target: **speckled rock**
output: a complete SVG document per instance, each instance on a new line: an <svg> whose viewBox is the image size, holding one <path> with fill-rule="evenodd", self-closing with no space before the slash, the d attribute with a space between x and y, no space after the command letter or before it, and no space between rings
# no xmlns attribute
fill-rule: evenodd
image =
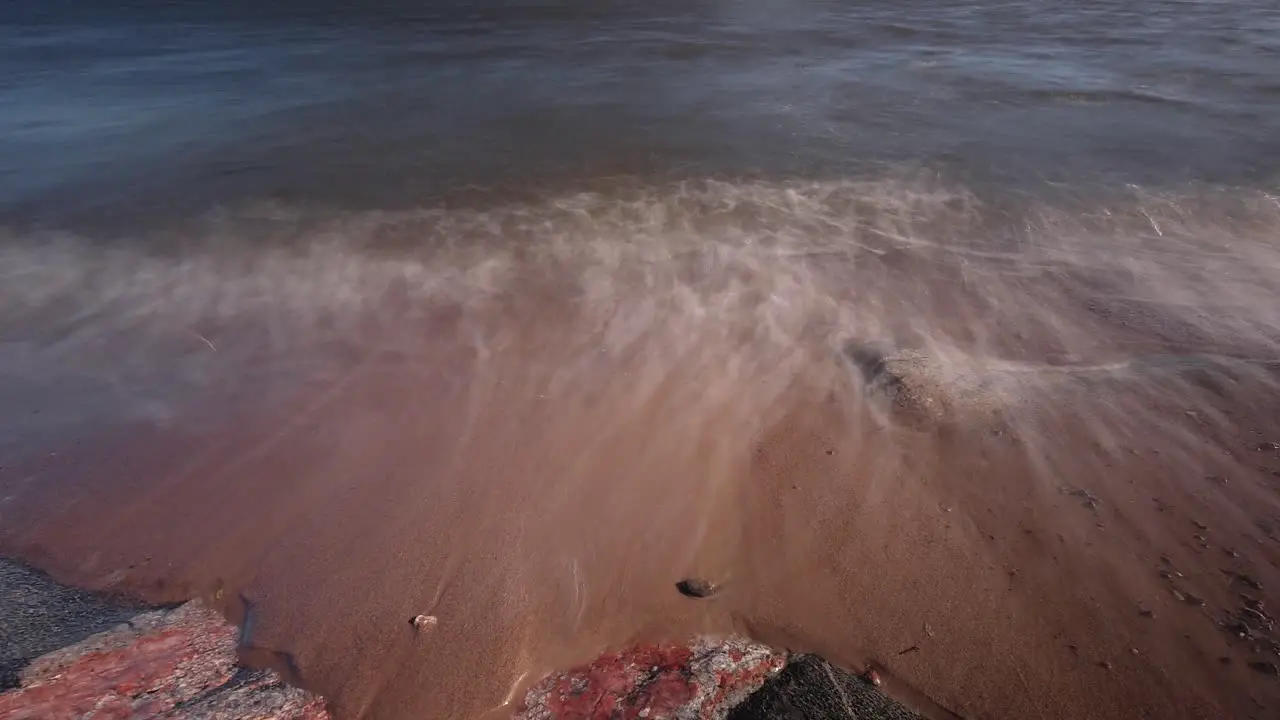
<svg viewBox="0 0 1280 720"><path fill-rule="evenodd" d="M329 715L322 700L284 684L273 672L249 670L237 664L238 631L217 613L195 600L178 608L144 613L121 625L35 659L19 675L20 687L0 695L0 717L10 720L57 720L92 717L96 720L167 718L191 720L327 720Z"/></svg>
<svg viewBox="0 0 1280 720"><path fill-rule="evenodd" d="M742 639L734 638L726 640L700 639L690 645L662 644L644 645L602 655L589 664L547 677L532 688L526 696L524 706L515 716L520 720L582 719L601 720L631 720L635 718L686 720L719 720L786 665L786 654Z"/></svg>

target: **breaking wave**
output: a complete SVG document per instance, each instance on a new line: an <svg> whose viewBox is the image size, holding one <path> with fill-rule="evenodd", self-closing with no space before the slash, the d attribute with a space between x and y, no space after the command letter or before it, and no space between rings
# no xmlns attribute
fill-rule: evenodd
<svg viewBox="0 0 1280 720"><path fill-rule="evenodd" d="M963 388L966 377L1006 405L1057 375L1039 370L1127 362L1137 355L1204 353L1265 361L1279 357L1280 313L1272 295L1280 283L1280 200L1268 192L1217 188L1159 191L1127 186L1104 202L1079 198L1054 204L1025 198L994 201L926 176L858 182L688 182L655 187L634 186L485 208L432 208L406 212L321 213L276 206L211 215L180 229L112 243L68 235L9 236L0 247L0 321L6 329L4 372L13 387L96 387L103 403L78 402L76 408L169 418L188 400L241 395L257 402L302 383L331 381L373 354L434 363L448 353L464 353L473 384L491 368L517 358L531 383L519 392L591 395L623 378L637 398L649 397L678 380L698 390L684 398L685 407L734 405L758 426L787 390L832 369L829 360L853 342L927 353L939 382Z"/></svg>

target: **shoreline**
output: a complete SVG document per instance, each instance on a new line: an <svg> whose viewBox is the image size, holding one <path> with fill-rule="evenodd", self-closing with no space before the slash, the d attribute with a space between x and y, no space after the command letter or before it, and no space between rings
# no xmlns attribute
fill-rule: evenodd
<svg viewBox="0 0 1280 720"><path fill-rule="evenodd" d="M0 557L0 617L6 629L0 640L0 716L17 720L49 720L79 717L90 709L136 720L231 720L252 717L262 720L332 720L325 700L298 688L245 653L246 629L231 625L198 599L163 608L64 586L21 562ZM576 718L634 717L769 720L777 717L864 720L919 720L917 716L876 689L866 678L833 667L815 656L791 655L740 639L699 639L692 643L642 646L604 654L587 665L558 672L536 682L523 700L511 704L515 720L572 720Z"/></svg>

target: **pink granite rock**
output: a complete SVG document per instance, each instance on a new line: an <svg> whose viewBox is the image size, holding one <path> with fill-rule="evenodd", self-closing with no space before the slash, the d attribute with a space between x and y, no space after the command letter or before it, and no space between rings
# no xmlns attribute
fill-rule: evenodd
<svg viewBox="0 0 1280 720"><path fill-rule="evenodd" d="M237 663L238 630L197 600L177 608L144 613L117 627L36 659L20 673L20 687L0 695L0 718L7 720L146 720L331 720L323 700L286 684L274 671L245 669ZM700 639L690 645L670 644L645 645L602 655L587 665L550 676L531 689L517 717L521 720L635 719L718 720L785 666L787 655L736 637L725 640Z"/></svg>
<svg viewBox="0 0 1280 720"><path fill-rule="evenodd" d="M178 608L145 613L116 628L36 659L21 674L21 687L0 695L0 717L9 720L67 720L86 718L100 720L161 718L191 720L327 720L329 716L323 701L284 684L274 672L244 669L237 664L238 631L218 614L195 600Z"/></svg>
<svg viewBox="0 0 1280 720"><path fill-rule="evenodd" d="M702 638L690 645L666 644L644 645L602 655L589 664L547 677L528 691L524 706L516 715L517 720L630 720L638 718L685 720L718 720L785 666L786 654L739 638L720 640Z"/></svg>

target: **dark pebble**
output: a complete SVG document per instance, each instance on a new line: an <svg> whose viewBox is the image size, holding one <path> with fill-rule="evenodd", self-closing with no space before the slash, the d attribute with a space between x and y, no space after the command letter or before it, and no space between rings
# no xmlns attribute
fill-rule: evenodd
<svg viewBox="0 0 1280 720"><path fill-rule="evenodd" d="M709 582L700 579L688 578L680 581L676 583L677 590L683 595L694 598L704 598L713 595L716 591L715 586Z"/></svg>

